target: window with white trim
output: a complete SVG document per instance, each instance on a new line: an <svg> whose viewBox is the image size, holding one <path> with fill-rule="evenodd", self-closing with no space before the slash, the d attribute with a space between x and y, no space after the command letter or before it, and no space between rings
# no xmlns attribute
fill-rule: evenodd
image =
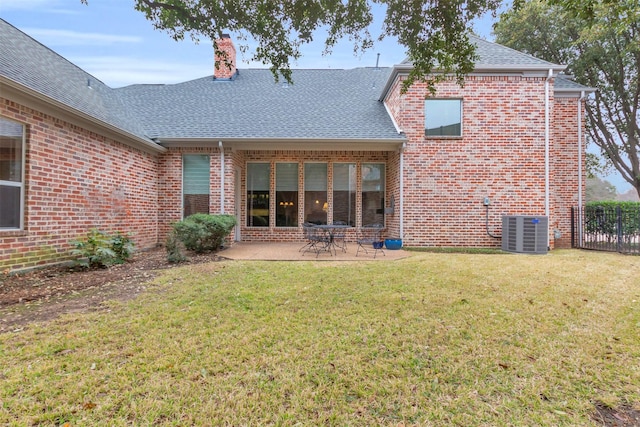
<svg viewBox="0 0 640 427"><path fill-rule="evenodd" d="M270 199L270 172L271 170L270 163L247 163L246 187L247 195L247 202L246 225L249 227L269 227Z"/></svg>
<svg viewBox="0 0 640 427"><path fill-rule="evenodd" d="M462 137L462 99L436 99L429 98L425 100L425 135L429 137Z"/></svg>
<svg viewBox="0 0 640 427"><path fill-rule="evenodd" d="M328 174L327 163L304 163L304 214L305 222L317 224L327 224L328 196L327 190L328 184Z"/></svg>
<svg viewBox="0 0 640 427"><path fill-rule="evenodd" d="M378 224L383 225L385 220L384 213L385 185L385 164L381 163L364 163L362 166L362 216L361 222L364 227Z"/></svg>
<svg viewBox="0 0 640 427"><path fill-rule="evenodd" d="M298 175L298 163L276 163L276 190L275 194L276 200L276 227L298 227L298 184L299 180Z"/></svg>
<svg viewBox="0 0 640 427"><path fill-rule="evenodd" d="M198 154L183 154L183 218L196 213L209 213L210 193L210 156Z"/></svg>
<svg viewBox="0 0 640 427"><path fill-rule="evenodd" d="M0 230L22 230L24 226L24 193L25 149L25 128L22 124L0 117Z"/></svg>
<svg viewBox="0 0 640 427"><path fill-rule="evenodd" d="M352 226L356 225L357 174L356 163L333 163L333 204L332 202L333 223L342 223Z"/></svg>

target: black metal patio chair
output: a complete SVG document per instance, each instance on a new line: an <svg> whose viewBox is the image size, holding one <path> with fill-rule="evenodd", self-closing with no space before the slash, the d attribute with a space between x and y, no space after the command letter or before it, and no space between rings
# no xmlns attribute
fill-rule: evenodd
<svg viewBox="0 0 640 427"><path fill-rule="evenodd" d="M359 228L356 241L358 246L356 253L357 257L361 249L367 254L371 251L373 251L374 259L379 251L385 256L386 256L383 249L384 243L383 232L385 227L381 224L372 224Z"/></svg>

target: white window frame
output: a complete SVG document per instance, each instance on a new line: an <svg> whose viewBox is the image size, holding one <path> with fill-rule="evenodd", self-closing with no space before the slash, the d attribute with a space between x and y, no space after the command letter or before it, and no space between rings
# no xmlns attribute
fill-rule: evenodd
<svg viewBox="0 0 640 427"><path fill-rule="evenodd" d="M323 162L316 162L312 161L303 163L303 214L304 222L309 222L309 216L314 212L318 212L322 217L321 211L324 211L324 224L328 224L329 214L329 179L330 172L329 167L329 162L321 161ZM311 165L324 165L325 169L325 173L324 190L309 190L308 186L316 183L312 180L310 180L307 174L307 166ZM325 196L323 200L317 199L314 202L320 206L313 206L318 209L310 209L310 205L314 205L312 203L308 203L307 192L321 192L325 191Z"/></svg>
<svg viewBox="0 0 640 427"><path fill-rule="evenodd" d="M274 163L274 172L275 176L274 181L275 188L274 189L274 199L276 204L274 206L275 214L275 219L274 226L278 228L294 227L297 228L300 204L299 205L300 191L300 163L296 161L279 161ZM279 185L278 166L280 165L296 165L295 190L279 190ZM290 218L294 218L295 225L278 225L278 217L280 209L279 206L282 206L286 217L287 209L291 208L291 210L296 213ZM278 199L279 193L281 192L290 191L295 191L296 195L294 200L289 200L283 201ZM288 203L292 205L285 205Z"/></svg>
<svg viewBox="0 0 640 427"><path fill-rule="evenodd" d="M0 180L0 185L8 187L16 187L20 188L20 200L19 221L19 225L17 228L13 227L0 227L0 231L24 231L25 205L25 198L26 154L26 125L22 123L4 117L0 117L0 120L4 120L15 123L21 126L22 130L21 143L21 174L19 182L13 181Z"/></svg>
<svg viewBox="0 0 640 427"><path fill-rule="evenodd" d="M350 167L353 166L354 172L354 188L349 190L353 195L354 212L350 212L350 207L348 208L348 212L353 215L353 221L351 225L355 227L357 223L358 219L358 162L354 161L346 161L342 162L333 162L332 169L332 179L331 198L332 204L331 209L333 222L335 222L335 207L336 203L335 198L335 192L341 190L336 190L336 165L346 165ZM348 180L350 180L351 176L348 176ZM349 214L347 219L351 219ZM348 185L351 185L350 181Z"/></svg>
<svg viewBox="0 0 640 427"><path fill-rule="evenodd" d="M181 180L181 191L182 195L181 200L182 210L181 215L182 219L186 219L185 212L185 194L186 196L185 181L186 177L185 170L185 158L189 156L202 156L206 157L209 163L208 175L208 184L209 188L208 192L209 202L209 208L208 213L210 213L211 193L211 176L210 178L211 170L211 155L204 153L182 153L181 162L182 175Z"/></svg>
<svg viewBox="0 0 640 427"><path fill-rule="evenodd" d="M462 98L450 97L452 98L426 98L424 104L424 130L426 138L445 139L450 138L448 139L462 138L464 134L464 128L463 124L464 116L464 110L463 105L464 103ZM427 121L429 118L429 113L427 108L427 104L432 101L459 101L459 116L460 130L459 134L455 135L435 135L427 133Z"/></svg>
<svg viewBox="0 0 640 427"><path fill-rule="evenodd" d="M272 226L272 219L271 210L272 189L273 187L271 179L275 168L271 161L252 161L246 162L245 171L245 209L246 207L244 223L247 228L268 229ZM249 210L249 169L249 165L259 165L257 164L268 165L267 186L267 212L268 210L267 219L268 217L267 224L262 225L258 224L258 225L251 223L250 217L252 216ZM256 190L259 191L266 191L264 190Z"/></svg>
<svg viewBox="0 0 640 427"><path fill-rule="evenodd" d="M382 206L375 210L381 209L382 221L373 223L385 225L387 219L384 210L387 193L387 166L386 162L370 161L360 162L360 189L359 187L360 195L360 222L362 227L366 227L374 224L369 221L365 221L365 216L370 210L365 207L365 184L364 167L371 165L381 167L380 169L384 174L384 178L380 178L382 188L378 189L377 192L382 194ZM374 212L374 216L379 214Z"/></svg>

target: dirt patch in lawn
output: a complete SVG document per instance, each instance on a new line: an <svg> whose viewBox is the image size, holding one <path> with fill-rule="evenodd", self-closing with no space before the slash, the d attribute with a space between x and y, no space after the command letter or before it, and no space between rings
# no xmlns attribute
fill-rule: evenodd
<svg viewBox="0 0 640 427"><path fill-rule="evenodd" d="M15 275L0 274L0 333L19 330L34 322L45 322L66 313L100 310L106 300L128 300L134 298L146 288L145 284L156 276L161 270L178 266L167 262L165 248L157 248L152 250L138 253L127 263L106 269L79 270L64 266L55 266ZM215 254L195 255L190 253L188 261L179 265L217 261L224 259Z"/></svg>
<svg viewBox="0 0 640 427"><path fill-rule="evenodd" d="M592 416L592 419L599 425L607 427L640 427L640 410L635 409L629 405L623 405L616 408L612 408L600 402L596 402L595 407L595 411Z"/></svg>

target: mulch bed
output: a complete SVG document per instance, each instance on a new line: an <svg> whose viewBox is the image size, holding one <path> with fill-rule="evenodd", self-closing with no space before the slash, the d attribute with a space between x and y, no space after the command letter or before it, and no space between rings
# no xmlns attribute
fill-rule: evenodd
<svg viewBox="0 0 640 427"><path fill-rule="evenodd" d="M34 322L45 322L68 312L80 312L100 309L104 302L110 300L130 300L146 289L144 284L154 278L161 270L189 264L217 261L223 259L215 254L196 255L191 253L186 263L172 264L167 261L165 248L157 248L152 250L137 253L129 262L104 269L79 269L66 266L56 266L35 270L22 274L0 274L0 333L19 330Z"/></svg>

